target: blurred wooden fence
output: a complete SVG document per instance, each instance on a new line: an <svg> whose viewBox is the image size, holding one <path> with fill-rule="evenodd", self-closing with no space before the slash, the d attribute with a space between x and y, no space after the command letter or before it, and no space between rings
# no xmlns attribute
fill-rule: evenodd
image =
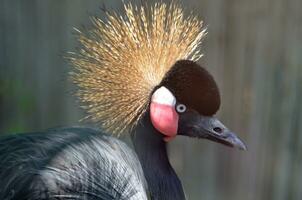
<svg viewBox="0 0 302 200"><path fill-rule="evenodd" d="M257 0L253 1L245 0L190 0L182 2L188 9L192 9L203 18L208 28L208 35L204 42L203 50L205 55L199 62L214 74L222 93L222 106L218 115L225 124L240 135L250 149L245 153L202 140L197 141L186 138L179 138L172 142L170 150L171 160L182 180L189 199L222 200L249 200L262 199L283 200L302 200L302 51L302 0ZM77 125L83 116L71 94L73 89L66 77L69 70L67 63L61 58L66 51L74 49L75 43L71 28L89 24L89 15L101 16L99 8L103 3L115 9L121 7L121 1L48 0L43 1L0 0L0 133L40 130L55 126Z"/></svg>

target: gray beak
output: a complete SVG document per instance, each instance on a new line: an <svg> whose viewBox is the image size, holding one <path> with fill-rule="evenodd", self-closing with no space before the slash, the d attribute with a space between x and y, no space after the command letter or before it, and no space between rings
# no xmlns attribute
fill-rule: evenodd
<svg viewBox="0 0 302 200"><path fill-rule="evenodd" d="M247 149L246 145L242 142L236 134L232 132L221 123L218 119L214 117L200 116L199 123L198 121L198 126L201 130L199 131L203 132L202 137L211 140L228 146L237 148L241 150L247 150Z"/></svg>

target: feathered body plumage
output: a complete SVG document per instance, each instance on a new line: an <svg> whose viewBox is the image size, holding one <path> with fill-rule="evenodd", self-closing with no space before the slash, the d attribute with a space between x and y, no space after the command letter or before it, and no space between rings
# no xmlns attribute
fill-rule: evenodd
<svg viewBox="0 0 302 200"><path fill-rule="evenodd" d="M113 199L130 200L136 200L147 199L146 192L147 188L142 170L138 159L135 153L126 144L119 140L110 136L102 134L100 131L89 128L59 128L41 132L6 136L0 140L0 199L6 199L23 200L28 199L32 200L45 199L79 199L83 200L88 199L108 200Z"/></svg>
<svg viewBox="0 0 302 200"><path fill-rule="evenodd" d="M88 113L87 117L96 122L99 122L104 130L109 133L119 135L130 130L135 126L147 109L152 91L161 82L165 75L177 60L185 59L195 61L199 59L202 55L198 48L205 33L200 20L196 17L192 15L185 17L183 10L177 3L173 2L169 4L161 3L157 3L153 6L144 6L138 7L128 3L124 5L125 16L121 16L113 12L106 12L107 22L97 18L93 18L93 22L94 28L87 33L83 33L79 31L78 39L81 45L81 50L77 53L71 53L69 57L74 67L74 71L70 74L74 83L79 86L78 96Z"/></svg>

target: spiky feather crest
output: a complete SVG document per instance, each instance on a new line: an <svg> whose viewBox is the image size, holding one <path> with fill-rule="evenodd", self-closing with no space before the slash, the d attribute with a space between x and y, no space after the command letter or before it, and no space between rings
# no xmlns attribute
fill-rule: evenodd
<svg viewBox="0 0 302 200"><path fill-rule="evenodd" d="M73 81L79 88L77 95L84 106L88 113L87 118L91 119L95 122L99 122L104 130L109 133L119 135L123 133L128 132L135 126L148 107L151 93L156 86L160 83L165 75L177 60L184 59L196 61L202 56L198 48L205 33L201 20L191 14L185 17L184 12L180 5L175 2L168 4L160 2L150 6L143 5L138 7L130 3L124 3L125 16L121 16L114 12L106 12L106 21L96 18L92 19L93 23L93 29L86 33L79 32L78 39L81 45L81 50L77 53L71 53L70 60L74 67L71 77Z"/></svg>

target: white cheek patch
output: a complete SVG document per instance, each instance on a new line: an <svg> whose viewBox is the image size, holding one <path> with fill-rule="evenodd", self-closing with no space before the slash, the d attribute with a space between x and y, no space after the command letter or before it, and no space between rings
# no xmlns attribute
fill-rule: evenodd
<svg viewBox="0 0 302 200"><path fill-rule="evenodd" d="M153 93L151 101L159 104L172 106L174 107L176 103L176 98L174 96L166 87L162 86Z"/></svg>
<svg viewBox="0 0 302 200"><path fill-rule="evenodd" d="M175 109L176 99L172 93L166 88L162 86L153 93L150 106L150 113L151 121L154 127L161 133L165 136L164 139L165 141L169 141L177 135L179 117Z"/></svg>

